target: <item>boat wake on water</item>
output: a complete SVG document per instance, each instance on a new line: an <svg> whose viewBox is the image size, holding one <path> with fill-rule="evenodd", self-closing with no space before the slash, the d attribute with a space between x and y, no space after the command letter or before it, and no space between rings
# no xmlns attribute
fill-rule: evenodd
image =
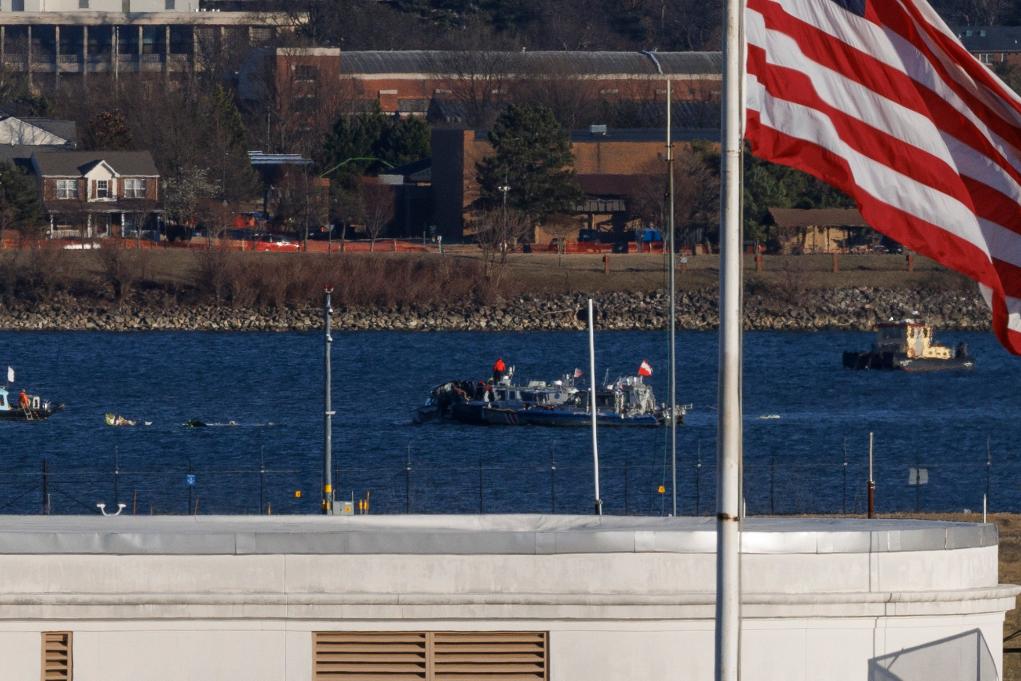
<svg viewBox="0 0 1021 681"><path fill-rule="evenodd" d="M233 420L229 420L224 422L207 422L197 418L186 421L182 425L188 428L246 428L273 427L279 425L273 422L253 423L244 423Z"/></svg>

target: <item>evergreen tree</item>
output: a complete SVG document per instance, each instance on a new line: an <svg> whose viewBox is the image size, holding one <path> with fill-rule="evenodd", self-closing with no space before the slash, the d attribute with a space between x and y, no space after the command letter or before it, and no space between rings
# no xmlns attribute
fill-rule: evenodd
<svg viewBox="0 0 1021 681"><path fill-rule="evenodd" d="M346 187L352 187L357 176L367 174L377 174L386 168L398 166L427 157L429 153L429 129L421 119L385 115L377 110L353 116L341 116L335 123L326 140L321 164L327 176Z"/></svg>
<svg viewBox="0 0 1021 681"><path fill-rule="evenodd" d="M247 155L247 147L244 123L230 91L218 85L208 97L203 100L207 113L209 141L208 154L205 165L209 169L210 179L219 185L219 193L222 199L235 203L257 193L258 180Z"/></svg>
<svg viewBox="0 0 1021 681"><path fill-rule="evenodd" d="M4 239L8 230L17 228L24 236L37 236L43 213L38 191L32 179L25 173L9 162L1 162L0 167L0 243Z"/></svg>
<svg viewBox="0 0 1021 681"><path fill-rule="evenodd" d="M503 206L505 192L500 188L505 186L507 206L525 213L534 220L541 221L552 214L572 211L582 198L573 167L573 158L567 133L562 129L549 109L541 106L511 105L499 117L488 136L495 153L476 165L482 207L494 208Z"/></svg>
<svg viewBox="0 0 1021 681"><path fill-rule="evenodd" d="M853 200L842 192L800 171L760 160L748 153L745 157L744 186L744 216L745 238L765 240L766 234L763 226L771 222L768 212L770 208L847 208L855 206Z"/></svg>

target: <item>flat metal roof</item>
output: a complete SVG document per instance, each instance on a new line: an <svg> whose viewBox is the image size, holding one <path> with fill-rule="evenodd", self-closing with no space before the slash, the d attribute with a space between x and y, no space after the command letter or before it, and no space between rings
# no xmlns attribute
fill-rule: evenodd
<svg viewBox="0 0 1021 681"><path fill-rule="evenodd" d="M399 516L132 516L106 517L80 516L0 516L0 554L166 554L181 555L322 554L457 554L710 553L715 552L715 519L544 515L403 515ZM999 538L995 525L907 520L879 520L812 518L749 518L743 521L743 552L758 554L797 553L866 553L975 548L996 545Z"/></svg>

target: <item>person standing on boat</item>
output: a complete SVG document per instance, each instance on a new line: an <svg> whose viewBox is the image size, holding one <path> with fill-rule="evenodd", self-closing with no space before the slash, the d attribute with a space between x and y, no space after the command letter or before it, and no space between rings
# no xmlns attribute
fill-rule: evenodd
<svg viewBox="0 0 1021 681"><path fill-rule="evenodd" d="M29 411L30 407L30 399L24 388L22 388L19 394L19 405L23 411Z"/></svg>
<svg viewBox="0 0 1021 681"><path fill-rule="evenodd" d="M493 383L500 383L504 376L506 369L506 365L502 358L498 358L493 366Z"/></svg>

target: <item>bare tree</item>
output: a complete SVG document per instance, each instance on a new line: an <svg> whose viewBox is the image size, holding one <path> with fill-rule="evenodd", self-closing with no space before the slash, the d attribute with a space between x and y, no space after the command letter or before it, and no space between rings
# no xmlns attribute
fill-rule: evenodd
<svg viewBox="0 0 1021 681"><path fill-rule="evenodd" d="M475 238L482 251L485 277L493 290L498 290L503 276L509 251L522 239L528 236L534 229L534 224L528 216L518 210L496 209L480 212L477 216L475 224Z"/></svg>
<svg viewBox="0 0 1021 681"><path fill-rule="evenodd" d="M394 193L391 187L375 183L364 182L359 186L360 200L366 232L370 239L370 251L374 250L375 241L383 234L385 229L393 220L395 213L395 200Z"/></svg>
<svg viewBox="0 0 1021 681"><path fill-rule="evenodd" d="M165 190L164 201L167 218L177 224L194 228L207 211L208 200L217 193L218 185L210 179L206 168L186 167L178 174L167 178Z"/></svg>
<svg viewBox="0 0 1021 681"><path fill-rule="evenodd" d="M556 240L557 251L558 255L558 266L562 268L563 260L563 256L566 252L568 237L573 234L577 233L580 227L579 217L565 214L555 214L546 219L542 225L542 230L554 236Z"/></svg>
<svg viewBox="0 0 1021 681"><path fill-rule="evenodd" d="M674 218L677 243L692 246L702 238L700 232L707 225L718 220L720 182L714 167L714 159L705 149L679 144L675 147L674 186ZM665 234L668 229L669 202L667 174L664 169L649 177L648 181L639 183L636 188L628 197L628 211L631 218L639 220L643 225L659 225Z"/></svg>
<svg viewBox="0 0 1021 681"><path fill-rule="evenodd" d="M469 128L488 128L495 119L500 107L506 100L512 77L513 53L481 50L463 50L458 52L441 53L441 60L435 63L432 70L439 76L450 82L451 98L460 105L464 113L464 125Z"/></svg>
<svg viewBox="0 0 1021 681"><path fill-rule="evenodd" d="M598 81L586 80L563 68L551 71L544 71L534 68L513 84L513 99L515 103L540 105L550 109L563 127L568 130L579 128L592 123L603 123L599 101Z"/></svg>

